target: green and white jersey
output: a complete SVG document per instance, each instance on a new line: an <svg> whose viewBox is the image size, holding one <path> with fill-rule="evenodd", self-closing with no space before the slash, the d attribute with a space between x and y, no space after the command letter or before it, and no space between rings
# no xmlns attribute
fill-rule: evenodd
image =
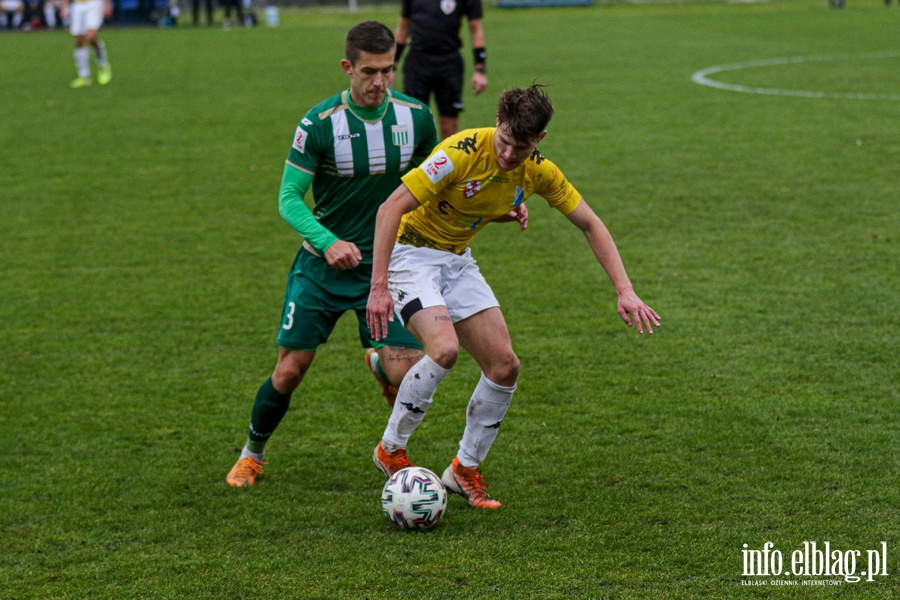
<svg viewBox="0 0 900 600"><path fill-rule="evenodd" d="M363 254L363 263L371 264L376 211L401 183L401 177L428 156L438 140L433 116L428 107L416 99L388 89L383 105L373 108L363 108L351 103L349 90L329 98L311 109L298 126L287 161L288 165L314 176L312 186L314 203L313 214L318 221L340 239L354 243Z"/></svg>

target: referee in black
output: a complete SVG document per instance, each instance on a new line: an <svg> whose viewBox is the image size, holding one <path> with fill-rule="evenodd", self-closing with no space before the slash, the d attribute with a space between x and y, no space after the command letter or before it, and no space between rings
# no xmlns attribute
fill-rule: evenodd
<svg viewBox="0 0 900 600"><path fill-rule="evenodd" d="M442 139L457 132L459 113L463 110L462 93L464 65L460 50L462 46L460 32L463 16L467 20L471 37L474 66L472 85L476 96L487 88L487 77L485 43L482 21L483 12L481 0L402 0L401 15L395 34L397 42L396 64L408 43L409 49L403 68L404 92L429 105L432 92L437 105L439 118L439 133Z"/></svg>

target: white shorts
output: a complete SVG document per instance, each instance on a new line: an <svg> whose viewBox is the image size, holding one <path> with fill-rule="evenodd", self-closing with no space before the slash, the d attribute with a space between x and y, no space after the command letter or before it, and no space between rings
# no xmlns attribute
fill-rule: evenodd
<svg viewBox="0 0 900 600"><path fill-rule="evenodd" d="M420 309L436 306L446 306L453 322L458 322L486 309L500 306L472 256L469 248L460 255L429 248L423 248L396 243L394 247L389 267L388 286L395 304L395 311L405 326L409 317Z"/></svg>
<svg viewBox="0 0 900 600"><path fill-rule="evenodd" d="M15 12L23 8L24 4L22 0L2 0L0 3L0 9L6 12Z"/></svg>
<svg viewBox="0 0 900 600"><path fill-rule="evenodd" d="M104 0L84 0L82 1L73 1L70 5L70 35L77 36L85 35L90 30L99 30L103 24L104 16Z"/></svg>

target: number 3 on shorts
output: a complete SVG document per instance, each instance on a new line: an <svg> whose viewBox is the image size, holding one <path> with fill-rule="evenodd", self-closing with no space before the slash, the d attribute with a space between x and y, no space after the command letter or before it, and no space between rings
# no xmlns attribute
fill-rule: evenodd
<svg viewBox="0 0 900 600"><path fill-rule="evenodd" d="M289 330L292 328L293 324L294 317L293 317L296 306L294 302L289 302L288 305L288 310L287 310L284 318L284 322L282 326L283 330Z"/></svg>

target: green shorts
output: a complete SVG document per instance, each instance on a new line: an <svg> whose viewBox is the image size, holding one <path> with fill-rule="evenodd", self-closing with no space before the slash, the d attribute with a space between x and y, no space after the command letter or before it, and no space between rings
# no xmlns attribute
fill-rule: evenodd
<svg viewBox="0 0 900 600"><path fill-rule="evenodd" d="M373 347L396 346L423 349L422 345L401 325L399 317L390 323L388 336L378 342L373 341L366 321L366 306L370 289L371 265L363 265L351 270L337 270L329 267L325 259L301 249L297 255L288 277L285 294L281 325L277 339L278 345L284 348L314 352L322 344L326 343L340 317L347 311L355 311L358 323L360 342L363 348Z"/></svg>

